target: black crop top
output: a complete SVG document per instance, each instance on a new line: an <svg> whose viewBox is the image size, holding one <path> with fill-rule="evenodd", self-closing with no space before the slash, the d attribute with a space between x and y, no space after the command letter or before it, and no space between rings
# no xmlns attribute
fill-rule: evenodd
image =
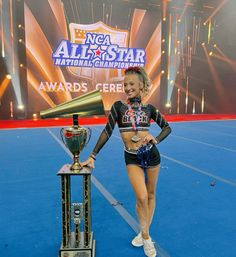
<svg viewBox="0 0 236 257"><path fill-rule="evenodd" d="M116 123L118 124L119 129L121 133L129 131L133 131L131 119L128 108L128 104L121 101L116 101L112 106L109 114L107 123L101 134L93 151L93 154L96 155L101 149L111 136ZM133 113L139 111L139 124L137 127L137 131L149 131L150 123L151 119L155 121L161 129L162 129L160 133L156 138L158 143L164 139L171 133L171 129L168 123L161 114L155 107L150 104L141 104L141 110L138 110L139 107L136 104L136 107L132 107Z"/></svg>

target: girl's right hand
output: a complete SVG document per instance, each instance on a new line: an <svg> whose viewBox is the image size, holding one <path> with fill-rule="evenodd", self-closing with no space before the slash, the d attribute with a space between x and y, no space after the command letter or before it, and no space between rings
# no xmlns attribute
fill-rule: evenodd
<svg viewBox="0 0 236 257"><path fill-rule="evenodd" d="M82 167L86 166L93 169L95 168L95 160L93 158L89 157L86 161L80 163Z"/></svg>

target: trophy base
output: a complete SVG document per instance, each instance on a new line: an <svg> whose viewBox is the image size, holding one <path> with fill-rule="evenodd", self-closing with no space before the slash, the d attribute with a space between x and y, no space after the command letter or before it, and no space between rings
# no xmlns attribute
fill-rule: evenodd
<svg viewBox="0 0 236 257"><path fill-rule="evenodd" d="M81 240L78 246L74 246L76 245L75 240L75 235L73 231L71 234L71 239L68 247L66 247L66 248L61 245L61 247L59 251L59 257L95 257L95 241L93 238L93 232L91 232L91 234L88 246L84 246L84 239L83 241L84 236L84 232L81 232L80 235Z"/></svg>
<svg viewBox="0 0 236 257"><path fill-rule="evenodd" d="M71 165L69 164L65 164L60 170L57 174L58 175L91 175L91 168L87 167L88 166L83 167L79 170L73 170L73 171L70 169Z"/></svg>
<svg viewBox="0 0 236 257"><path fill-rule="evenodd" d="M80 162L75 162L71 165L70 170L74 172L79 172L83 167L78 163Z"/></svg>

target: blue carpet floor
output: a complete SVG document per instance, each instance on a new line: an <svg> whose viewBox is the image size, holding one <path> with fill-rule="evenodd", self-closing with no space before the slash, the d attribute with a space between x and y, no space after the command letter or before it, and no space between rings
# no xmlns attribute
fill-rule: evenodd
<svg viewBox="0 0 236 257"><path fill-rule="evenodd" d="M235 241L236 227L236 120L225 121L187 122L171 124L173 131L170 137L159 145L162 159L161 168L157 189L156 210L150 234L157 243L159 251L158 257L235 257L236 247ZM57 257L61 241L61 220L60 179L56 174L65 163L71 163L71 157L60 142L59 133L60 128L25 129L0 130L0 257ZM137 220L135 212L135 198L129 183L123 159L123 148L117 127L111 138L98 156L92 178L92 229L95 235L96 243L96 257L138 257L144 256L142 248L135 249L131 246L130 241L138 229ZM92 138L88 145L81 154L81 161L85 160L92 149L103 127L99 126L92 126ZM72 201L81 202L81 184L78 178L72 180ZM159 131L156 126L152 124L150 132L157 135Z"/></svg>

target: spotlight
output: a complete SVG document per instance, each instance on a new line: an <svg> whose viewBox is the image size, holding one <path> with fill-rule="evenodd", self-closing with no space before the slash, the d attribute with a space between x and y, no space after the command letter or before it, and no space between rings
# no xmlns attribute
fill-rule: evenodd
<svg viewBox="0 0 236 257"><path fill-rule="evenodd" d="M217 44L212 45L216 48L217 46Z"/></svg>
<svg viewBox="0 0 236 257"><path fill-rule="evenodd" d="M20 24L19 23L18 28L21 28L23 26Z"/></svg>
<svg viewBox="0 0 236 257"><path fill-rule="evenodd" d="M161 20L166 21L166 17L162 17L164 18Z"/></svg>
<svg viewBox="0 0 236 257"><path fill-rule="evenodd" d="M200 45L204 46L205 44L205 42L201 42L203 43Z"/></svg>
<svg viewBox="0 0 236 257"><path fill-rule="evenodd" d="M163 54L166 52L163 50L162 53Z"/></svg>
<svg viewBox="0 0 236 257"><path fill-rule="evenodd" d="M23 40L21 39L17 40L20 42L18 43L22 43Z"/></svg>
<svg viewBox="0 0 236 257"><path fill-rule="evenodd" d="M19 104L17 108L20 110L23 110L25 108L23 104Z"/></svg>
<svg viewBox="0 0 236 257"><path fill-rule="evenodd" d="M8 74L6 76L7 79L11 80L11 76L12 75Z"/></svg>
<svg viewBox="0 0 236 257"><path fill-rule="evenodd" d="M206 22L204 22L203 25L206 26Z"/></svg>
<svg viewBox="0 0 236 257"><path fill-rule="evenodd" d="M162 39L163 44L165 41L165 39Z"/></svg>
<svg viewBox="0 0 236 257"><path fill-rule="evenodd" d="M172 107L171 106L171 103L169 102L164 105L168 108Z"/></svg>
<svg viewBox="0 0 236 257"><path fill-rule="evenodd" d="M166 72L163 70L162 69L161 74L164 74Z"/></svg>
<svg viewBox="0 0 236 257"><path fill-rule="evenodd" d="M19 66L20 66L21 68L25 66L21 63Z"/></svg>
<svg viewBox="0 0 236 257"><path fill-rule="evenodd" d="M213 54L213 52L211 50L209 53L209 56L212 56Z"/></svg>
<svg viewBox="0 0 236 257"><path fill-rule="evenodd" d="M181 19L178 19L179 24L181 21Z"/></svg>

